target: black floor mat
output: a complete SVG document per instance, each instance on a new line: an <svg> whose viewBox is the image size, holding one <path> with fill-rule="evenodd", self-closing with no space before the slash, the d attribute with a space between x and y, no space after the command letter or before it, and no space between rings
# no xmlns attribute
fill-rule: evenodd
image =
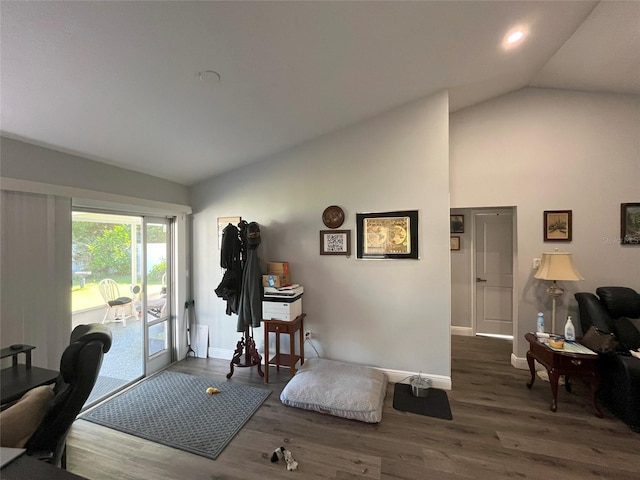
<svg viewBox="0 0 640 480"><path fill-rule="evenodd" d="M430 388L428 397L417 397L413 396L410 385L397 383L394 388L393 408L398 410L441 419L452 420L452 415L446 391L434 388Z"/></svg>

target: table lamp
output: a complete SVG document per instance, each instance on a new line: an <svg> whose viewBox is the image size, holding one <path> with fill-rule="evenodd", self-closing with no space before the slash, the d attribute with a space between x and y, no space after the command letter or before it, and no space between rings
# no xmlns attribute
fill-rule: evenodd
<svg viewBox="0 0 640 480"><path fill-rule="evenodd" d="M542 253L541 263L534 277L543 280L551 280L554 282L547 288L547 292L552 298L552 320L551 333L555 333L556 303L557 298L563 295L565 290L556 285L557 280L564 281L576 281L584 279L577 270L573 262L572 254L567 252L555 252L548 252Z"/></svg>

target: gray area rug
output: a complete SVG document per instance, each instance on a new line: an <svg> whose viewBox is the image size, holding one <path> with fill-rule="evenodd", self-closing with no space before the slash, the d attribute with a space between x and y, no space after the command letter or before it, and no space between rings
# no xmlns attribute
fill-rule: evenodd
<svg viewBox="0 0 640 480"><path fill-rule="evenodd" d="M165 371L147 379L130 389L83 414L79 418L168 446L213 459L217 457L271 393L270 390L222 382L215 382L209 379L176 372ZM210 396L205 392L208 387L218 388L221 392Z"/></svg>
<svg viewBox="0 0 640 480"><path fill-rule="evenodd" d="M117 378L113 378L100 375L97 380L85 404L85 406L93 403L105 397L127 384L127 381Z"/></svg>

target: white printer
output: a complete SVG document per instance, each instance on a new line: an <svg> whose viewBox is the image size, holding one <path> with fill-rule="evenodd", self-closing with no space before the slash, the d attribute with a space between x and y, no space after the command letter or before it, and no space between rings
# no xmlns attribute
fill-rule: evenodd
<svg viewBox="0 0 640 480"><path fill-rule="evenodd" d="M299 285L290 285L292 286L280 288L265 287L263 301L263 319L274 319L286 321L293 321L297 317L302 314L302 297L305 289Z"/></svg>

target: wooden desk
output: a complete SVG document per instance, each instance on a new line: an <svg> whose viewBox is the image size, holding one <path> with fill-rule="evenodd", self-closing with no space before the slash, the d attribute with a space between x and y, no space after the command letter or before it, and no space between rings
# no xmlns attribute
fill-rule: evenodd
<svg viewBox="0 0 640 480"><path fill-rule="evenodd" d="M12 402L19 399L28 391L39 386L54 383L58 376L59 372L38 367L32 367L31 362L31 352L35 347L28 345L23 345L21 349L17 349L13 350L8 347L1 350L0 353L1 358L12 357L12 366L0 370L0 404L4 404ZM26 364L18 364L18 355L24 353Z"/></svg>
<svg viewBox="0 0 640 480"><path fill-rule="evenodd" d="M54 383L60 372L37 367L26 368L25 364L19 364L0 370L0 385L1 389L0 400L1 404L9 403L19 399L28 391L32 389L40 386Z"/></svg>
<svg viewBox="0 0 640 480"><path fill-rule="evenodd" d="M558 379L561 375L565 375L565 389L570 392L570 380L573 376L590 380L590 390L591 396L590 401L598 417L603 416L597 404L596 395L600 383L597 365L599 356L595 355L558 351L552 349L544 343L539 342L535 334L529 332L524 336L529 343L530 348L526 355L531 375L531 379L527 382L527 386L530 390L535 380L535 368L534 361L537 361L545 367L548 372L552 394L550 410L556 413L557 405Z"/></svg>
<svg viewBox="0 0 640 480"><path fill-rule="evenodd" d="M266 383L268 383L269 377L269 365L275 365L278 372L281 366L288 366L292 377L295 373L295 365L299 359L302 365L304 362L304 330L303 321L306 314L303 313L292 321L287 321L271 319L263 319L265 338L265 373L264 378ZM288 334L290 342L289 354L280 354L280 334ZM271 359L269 356L269 333L276 333L276 349L275 354ZM299 333L300 350L299 355L295 355L295 332Z"/></svg>

